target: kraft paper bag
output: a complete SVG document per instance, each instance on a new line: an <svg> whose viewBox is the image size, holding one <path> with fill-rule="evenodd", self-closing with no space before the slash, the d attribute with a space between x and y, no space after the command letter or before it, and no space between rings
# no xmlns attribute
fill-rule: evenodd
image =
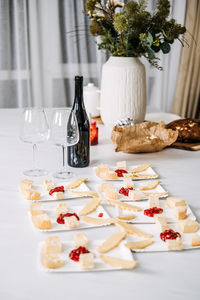
<svg viewBox="0 0 200 300"><path fill-rule="evenodd" d="M173 130L165 128L164 122L159 123L153 122L145 122L137 124L128 126L115 126L112 131L112 134L111 138L116 147L115 150L117 152L121 151L127 153L134 153L155 152L160 151L166 147L170 145L176 141L178 136L178 131Z"/></svg>

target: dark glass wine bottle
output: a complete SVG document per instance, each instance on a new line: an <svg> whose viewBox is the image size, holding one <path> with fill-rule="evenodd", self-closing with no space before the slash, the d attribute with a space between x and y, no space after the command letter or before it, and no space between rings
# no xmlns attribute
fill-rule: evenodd
<svg viewBox="0 0 200 300"><path fill-rule="evenodd" d="M83 77L81 76L75 76L75 96L73 105L72 109L74 112L76 116L78 124L79 130L79 141L76 145L68 147L68 162L69 166L74 167L80 168L88 166L90 161L90 126L88 117L85 108L83 98Z"/></svg>

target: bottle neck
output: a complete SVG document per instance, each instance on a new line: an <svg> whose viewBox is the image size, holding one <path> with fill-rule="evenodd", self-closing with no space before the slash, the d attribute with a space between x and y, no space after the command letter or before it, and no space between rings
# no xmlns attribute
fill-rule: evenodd
<svg viewBox="0 0 200 300"><path fill-rule="evenodd" d="M76 99L82 102L83 96L83 83L82 81L76 80L75 83L75 101Z"/></svg>

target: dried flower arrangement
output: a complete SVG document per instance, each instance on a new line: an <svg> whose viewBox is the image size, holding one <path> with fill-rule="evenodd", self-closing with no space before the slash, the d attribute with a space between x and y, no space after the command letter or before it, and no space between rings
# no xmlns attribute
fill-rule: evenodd
<svg viewBox="0 0 200 300"><path fill-rule="evenodd" d="M104 0L87 0L85 4L86 13L91 20L90 31L93 36L100 36L100 42L97 43L99 49L108 50L113 56L132 57L139 57L143 56L154 66L159 69L163 69L158 64L158 58L155 54L161 51L166 55L171 49L170 43L171 45L177 38L184 46L184 36L179 37L185 33L186 28L177 23L175 19L168 19L170 12L170 4L169 0L158 0L155 13L151 13L146 10L147 6L147 0L130 1L125 4L121 3L116 0L108 0L105 6Z"/></svg>

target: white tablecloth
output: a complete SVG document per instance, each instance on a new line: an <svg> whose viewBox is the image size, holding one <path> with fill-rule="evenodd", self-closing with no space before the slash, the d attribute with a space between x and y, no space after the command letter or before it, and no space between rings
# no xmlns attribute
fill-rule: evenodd
<svg viewBox="0 0 200 300"><path fill-rule="evenodd" d="M199 275L200 265L200 249L179 252L159 253L143 253L135 255L140 265L134 270L130 271L119 271L91 273L77 273L55 274L44 273L39 270L37 265L38 243L46 238L47 234L38 232L32 228L28 215L28 203L19 196L18 189L19 181L23 178L22 171L32 166L32 150L30 145L22 143L18 137L18 130L20 110L0 110L0 229L1 233L0 248L0 300L35 300L46 299L50 300L61 299L93 299L97 300L108 299L136 299L140 300L155 299L167 300L172 299L200 299ZM200 195L199 191L200 175L200 152L194 152L172 149L166 149L160 153L140 154L133 154L115 153L112 143L106 136L106 128L100 127L100 145L91 148L91 162L90 167L81 169L72 169L79 176L89 176L89 187L93 187L96 181L92 168L95 164L103 162L111 164L119 160L125 160L130 164L138 164L150 161L157 172L161 174L163 185L171 195L182 197L186 199L197 216L200 216ZM39 166L46 168L51 172L61 167L61 150L50 144L39 145ZM89 238L103 239L115 230L113 226L94 229L88 229L86 233ZM63 232L58 235L64 239L73 238L74 232ZM74 203L78 205L82 200L71 200L68 204Z"/></svg>

